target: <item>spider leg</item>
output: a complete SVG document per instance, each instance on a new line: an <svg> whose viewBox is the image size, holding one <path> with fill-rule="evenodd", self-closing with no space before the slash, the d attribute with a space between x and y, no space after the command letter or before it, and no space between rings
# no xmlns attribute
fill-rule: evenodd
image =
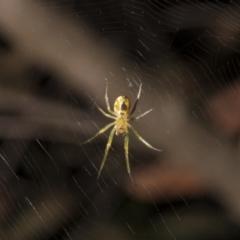
<svg viewBox="0 0 240 240"><path fill-rule="evenodd" d="M111 123L107 125L99 131L92 137L86 141L81 144L81 145L91 141L99 135L103 133L108 129L116 123L114 122Z"/></svg>
<svg viewBox="0 0 240 240"><path fill-rule="evenodd" d="M106 81L106 85L105 100L108 112L114 115L115 116L116 116L115 112L111 110L108 97L108 81Z"/></svg>
<svg viewBox="0 0 240 240"><path fill-rule="evenodd" d="M151 109L143 113L136 117L130 118L129 121L135 121L144 116L153 110L154 109Z"/></svg>
<svg viewBox="0 0 240 240"><path fill-rule="evenodd" d="M96 104L97 107L100 112L104 115L109 118L116 119L116 116L112 116L112 115L107 113Z"/></svg>
<svg viewBox="0 0 240 240"><path fill-rule="evenodd" d="M134 105L132 110L131 111L129 115L131 115L135 112L140 96L142 87L142 83L141 83L139 88L139 92L138 93L137 98Z"/></svg>
<svg viewBox="0 0 240 240"><path fill-rule="evenodd" d="M138 132L129 124L128 125L139 140L142 142L148 147L157 151L159 151L163 152L163 150L158 150L160 149L155 148L140 136Z"/></svg>
<svg viewBox="0 0 240 240"><path fill-rule="evenodd" d="M113 128L110 133L107 144L105 150L104 156L102 161L100 167L98 174L97 179L99 178L102 170L105 164L106 159L108 154L108 152L111 146L115 130L115 128Z"/></svg>
<svg viewBox="0 0 240 240"><path fill-rule="evenodd" d="M132 182L136 185L136 184L133 180L132 175L131 177L131 172L129 160L129 151L128 153L129 145L129 135L128 130L126 130L126 134L124 140L124 146L125 152L126 164L128 173Z"/></svg>

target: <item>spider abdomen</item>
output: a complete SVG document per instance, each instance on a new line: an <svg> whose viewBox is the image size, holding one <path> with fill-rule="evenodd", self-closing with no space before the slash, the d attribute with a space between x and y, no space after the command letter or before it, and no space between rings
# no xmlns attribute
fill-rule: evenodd
<svg viewBox="0 0 240 240"><path fill-rule="evenodd" d="M130 104L130 99L126 96L120 96L115 100L114 105L114 112L117 113L118 116L127 116L130 110L131 102Z"/></svg>

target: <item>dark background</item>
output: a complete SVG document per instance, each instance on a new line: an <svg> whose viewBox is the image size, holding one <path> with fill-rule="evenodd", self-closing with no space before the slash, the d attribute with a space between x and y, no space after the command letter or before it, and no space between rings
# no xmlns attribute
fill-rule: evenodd
<svg viewBox="0 0 240 240"><path fill-rule="evenodd" d="M240 149L239 145L240 115L239 50L240 3L236 1L79 1L37 1L17 0L0 2L0 187L0 239L105 239L145 239L178 240L239 239L240 211L240 166ZM134 135L130 133L130 160L133 178L137 186L132 183L126 170L122 136L115 137L100 178L96 179L106 144L109 131L85 145L80 145L112 120L102 116L95 104L106 110L104 98L106 79L109 83L109 97L111 108L117 96L126 95L134 103L141 82L143 90L136 112L136 116L153 107L153 111L133 125L140 135L156 148L163 149L164 153L155 152L141 143Z"/></svg>

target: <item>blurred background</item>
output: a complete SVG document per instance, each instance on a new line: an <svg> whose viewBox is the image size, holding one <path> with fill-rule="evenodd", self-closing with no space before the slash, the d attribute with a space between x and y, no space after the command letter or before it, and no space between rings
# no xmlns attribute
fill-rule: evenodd
<svg viewBox="0 0 240 240"><path fill-rule="evenodd" d="M2 0L0 4L0 196L0 239L18 240L52 239L117 240L166 240L170 239L183 240L235 240L240 239L240 84L240 1L177 1L173 0L137 1L132 0L126 1L47 0ZM106 80L109 84L108 94L111 107L118 96L125 95L129 97L133 105L142 82L142 93L135 113L135 117L152 108L152 112L132 124L142 137L156 148L164 150L163 153L149 149L130 132L129 156L133 178L137 185L133 184L127 173L122 136L115 136L100 178L97 180L98 170L103 157L109 133L105 132L89 143L80 145L113 120L104 116L98 111L96 104L106 111L105 96Z"/></svg>

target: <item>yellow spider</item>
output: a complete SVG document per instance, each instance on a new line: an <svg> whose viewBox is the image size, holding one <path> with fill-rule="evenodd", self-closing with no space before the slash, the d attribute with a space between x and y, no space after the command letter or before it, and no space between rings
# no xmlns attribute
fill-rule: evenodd
<svg viewBox="0 0 240 240"><path fill-rule="evenodd" d="M140 96L141 92L142 84L140 84L138 95L134 105L130 112L130 104L131 106L130 99L126 96L120 96L115 100L114 105L114 111L112 111L109 104L108 95L108 81L106 84L105 100L107 108L109 113L107 113L103 110L97 105L100 112L107 117L115 120L115 121L107 125L99 131L92 137L83 143L84 144L91 141L99 135L103 133L112 126L114 126L110 133L106 147L103 159L100 166L99 172L97 177L98 179L104 166L108 153L109 149L111 146L114 134L118 135L125 134L124 143L125 154L127 170L130 177L134 184L131 174L129 160L128 152L129 144L129 137L128 126L132 130L136 137L148 147L157 151L163 151L155 148L142 138L134 128L129 123L129 121L133 121L137 120L152 111L151 109L143 113L136 117L130 117L135 112Z"/></svg>

